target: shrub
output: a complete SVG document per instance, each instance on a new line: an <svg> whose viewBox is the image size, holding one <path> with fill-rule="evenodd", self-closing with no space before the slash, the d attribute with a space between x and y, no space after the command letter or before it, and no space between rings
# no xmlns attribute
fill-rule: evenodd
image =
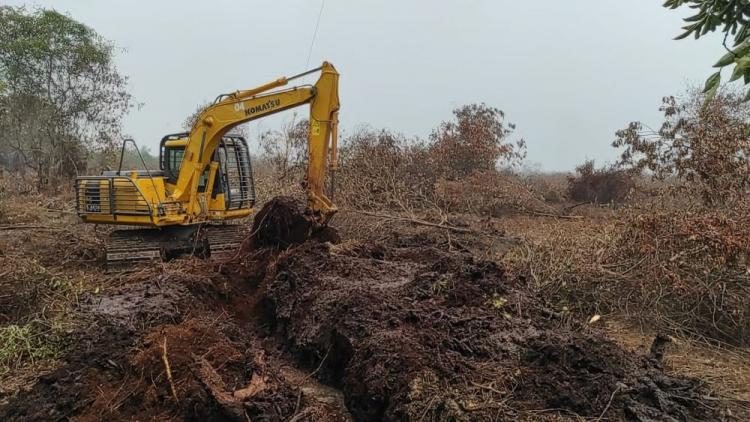
<svg viewBox="0 0 750 422"><path fill-rule="evenodd" d="M337 178L337 184L341 192L340 199L352 207L364 209L393 209L404 210L424 207L424 203L433 197L434 183L437 176L429 158L428 147L417 139L411 140L402 135L385 130L376 131L367 127L362 127L344 140L340 153L341 169Z"/></svg>
<svg viewBox="0 0 750 422"><path fill-rule="evenodd" d="M562 173L541 173L540 172L525 175L525 182L533 192L542 197L545 202L553 204L561 203L566 200L568 193L568 177Z"/></svg>
<svg viewBox="0 0 750 422"><path fill-rule="evenodd" d="M34 363L39 360L55 358L61 354L62 346L62 336L53 329L45 329L42 324L30 323L23 325L8 325L0 327L0 376L8 372L28 363Z"/></svg>
<svg viewBox="0 0 750 422"><path fill-rule="evenodd" d="M576 168L576 176L568 178L568 194L571 199L582 202L586 201L594 203L620 203L624 201L631 190L635 185L632 174L624 170L620 170L609 167L607 168L596 169L594 165L594 161L590 160L581 165Z"/></svg>
<svg viewBox="0 0 750 422"><path fill-rule="evenodd" d="M518 163L525 158L525 142L521 139L514 143L510 142L508 138L515 128L514 124L505 122L505 116L501 110L482 104L471 104L453 110L455 121L445 121L431 134L430 157L434 165L443 177L450 179L460 178L476 172L494 170L499 163L512 165Z"/></svg>
<svg viewBox="0 0 750 422"><path fill-rule="evenodd" d="M656 132L641 122L631 122L626 129L618 131L613 146L624 149L619 164L624 167L640 170L648 169L657 180L675 176L681 183L680 189L701 198L706 205L728 205L745 197L750 189L750 140L747 135L750 128L750 106L743 101L743 94L726 90L704 105L704 96L696 91L690 91L685 98L665 97L660 110L664 115L664 122Z"/></svg>
<svg viewBox="0 0 750 422"><path fill-rule="evenodd" d="M365 210L391 210L410 213L414 211L447 207L456 211L501 213L504 207L515 209L538 209L542 202L520 179L497 171L498 164L511 167L524 157L525 149L523 139L513 143L508 140L514 126L505 122L502 111L482 104L473 104L454 109L454 120L442 122L427 140L408 138L401 134L386 130L376 130L364 125L340 140L339 157L339 170L335 177L335 200L339 206ZM281 131L261 133L262 154L255 167L259 198L267 199L276 194L289 194L289 187L296 190L293 180L303 181L305 176L307 121L291 122ZM490 189L480 189L480 183L490 183ZM520 197L516 198L512 192L518 192Z"/></svg>
<svg viewBox="0 0 750 422"><path fill-rule="evenodd" d="M667 324L677 329L740 345L750 344L750 303L746 300L750 295L750 273L748 269L748 252L750 248L750 216L746 207L737 211L705 210L697 213L683 210L652 210L628 213L625 217L610 261L618 262L618 267L626 270L631 292L639 297L640 306L647 315L661 315Z"/></svg>
<svg viewBox="0 0 750 422"><path fill-rule="evenodd" d="M536 194L520 177L508 172L484 171L474 173L458 181L442 180L437 182L435 195L437 203L446 211L459 212L467 212L480 215L488 215L496 217L519 212L543 212L550 213L554 212L544 201L541 195Z"/></svg>

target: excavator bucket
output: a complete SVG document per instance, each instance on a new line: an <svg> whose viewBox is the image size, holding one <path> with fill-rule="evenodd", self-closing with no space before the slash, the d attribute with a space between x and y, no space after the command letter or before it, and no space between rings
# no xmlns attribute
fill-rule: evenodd
<svg viewBox="0 0 750 422"><path fill-rule="evenodd" d="M335 243L340 243L340 237L334 228L320 223L309 209L301 202L289 197L282 196L274 198L265 204L263 208L256 214L252 230L252 246L256 248L265 247L271 247L279 249L285 249L294 245L303 243L310 239Z"/></svg>

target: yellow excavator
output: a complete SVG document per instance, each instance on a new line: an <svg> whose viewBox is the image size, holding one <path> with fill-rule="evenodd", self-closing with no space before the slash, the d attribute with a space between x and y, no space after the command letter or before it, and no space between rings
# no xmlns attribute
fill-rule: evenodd
<svg viewBox="0 0 750 422"><path fill-rule="evenodd" d="M220 257L233 254L247 235L246 225L226 224L229 220L251 216L256 197L248 146L245 139L229 132L234 126L309 103L308 166L304 185L309 213L316 222L325 225L337 209L324 191L327 172L336 170L337 132L339 103L338 90L339 74L331 63L325 62L320 67L289 77L283 77L255 88L222 95L202 111L189 132L168 135L162 138L160 148L160 170L141 170L122 170L122 155L118 171L104 171L100 176L78 177L75 182L77 213L84 223L131 226L127 229L112 231L107 248L107 261L109 266L131 265L135 262L169 258L191 252ZM319 72L316 84L284 88L290 81ZM123 141L123 156L127 143Z"/></svg>

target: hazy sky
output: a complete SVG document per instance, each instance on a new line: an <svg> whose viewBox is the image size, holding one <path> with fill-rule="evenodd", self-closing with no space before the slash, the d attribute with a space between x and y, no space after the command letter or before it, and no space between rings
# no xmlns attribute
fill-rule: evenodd
<svg viewBox="0 0 750 422"><path fill-rule="evenodd" d="M442 120L450 119L454 107L479 101L505 110L508 120L517 124L517 133L528 141L528 161L541 164L545 170L568 170L588 157L603 162L618 156L610 145L615 131L635 119L658 124L660 97L682 92L688 84L700 84L711 72L711 65L723 52L718 39L673 41L688 10L670 11L661 7L663 0L586 0L386 1L326 0L308 68L329 59L341 73L341 122L344 132L362 124L392 129L408 135L426 136ZM198 104L224 92L253 87L284 75L293 75L306 69L307 57L321 1L125 1L61 0L28 2L10 0L10 4L51 7L87 24L125 50L116 57L119 70L129 77L129 90L142 105L125 119L125 132L155 150L162 135L180 130L182 121ZM279 119L261 122L264 129L276 129ZM255 122L250 133L259 131Z"/></svg>

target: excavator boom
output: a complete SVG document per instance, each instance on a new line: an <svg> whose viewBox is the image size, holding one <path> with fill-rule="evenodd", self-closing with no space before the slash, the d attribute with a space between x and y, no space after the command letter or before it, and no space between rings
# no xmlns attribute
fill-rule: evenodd
<svg viewBox="0 0 750 422"><path fill-rule="evenodd" d="M339 106L338 89L338 73L330 63L325 62L321 67L289 78L281 78L253 89L221 96L201 113L191 129L180 174L169 200L187 203L188 218L197 218L201 215L198 191L198 183L201 175L209 165L222 137L237 125L310 103L308 146L308 167L306 179L306 191L309 206L325 223L337 209L324 193L324 182L328 168L329 150L336 151L337 123ZM273 92L267 91L284 86L290 81L318 70L322 73L314 86L307 85Z"/></svg>

